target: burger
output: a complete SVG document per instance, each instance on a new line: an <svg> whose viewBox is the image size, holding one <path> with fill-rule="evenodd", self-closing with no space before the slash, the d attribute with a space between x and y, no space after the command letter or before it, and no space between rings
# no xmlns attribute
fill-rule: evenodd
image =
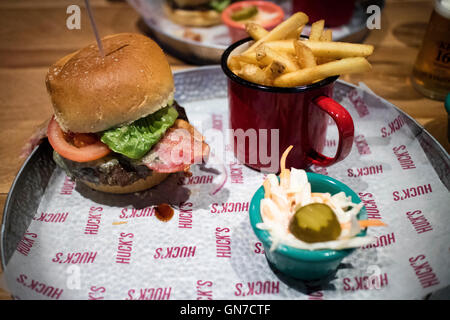
<svg viewBox="0 0 450 320"><path fill-rule="evenodd" d="M123 33L105 37L101 40L104 53L102 57L96 44L90 45L64 57L51 66L46 77L46 85L54 110L54 114L48 125L47 132L48 139L54 150L53 155L54 160L73 180L81 182L96 190L111 193L129 193L141 191L157 185L174 172L188 172L191 164L205 162L209 154L209 146L204 142L204 138L188 121L185 111L174 99L174 82L170 67L162 50L156 43L147 37L137 34Z"/></svg>
<svg viewBox="0 0 450 320"><path fill-rule="evenodd" d="M205 27L217 25L221 23L221 12L233 1L229 0L165 0L163 7L165 14L175 23L186 26L201 27Z"/></svg>

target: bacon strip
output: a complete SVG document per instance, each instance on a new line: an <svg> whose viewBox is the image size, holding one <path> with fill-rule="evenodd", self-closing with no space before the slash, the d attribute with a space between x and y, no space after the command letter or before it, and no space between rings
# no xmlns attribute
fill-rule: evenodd
<svg viewBox="0 0 450 320"><path fill-rule="evenodd" d="M35 147L41 143L43 139L47 137L47 128L50 121L50 119L47 119L47 120L37 126L37 127L33 133L26 142L21 151L20 158L27 158L31 153L34 149Z"/></svg>
<svg viewBox="0 0 450 320"><path fill-rule="evenodd" d="M184 120L177 119L172 127L168 129L163 137L151 150L148 155L146 155L142 161L148 168L157 172L166 173L170 173L184 171L188 170L192 164L205 162L209 156L210 149L208 144L204 143L204 138L194 127Z"/></svg>

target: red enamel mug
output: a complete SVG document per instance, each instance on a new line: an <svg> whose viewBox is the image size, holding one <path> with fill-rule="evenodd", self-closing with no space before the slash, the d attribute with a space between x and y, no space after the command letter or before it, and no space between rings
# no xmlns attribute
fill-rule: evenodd
<svg viewBox="0 0 450 320"><path fill-rule="evenodd" d="M253 41L250 37L232 44L222 55L221 66L228 79L229 118L230 128L232 132L231 141L235 157L241 162L250 167L260 171L277 173L280 169L279 164L282 153L291 145L293 146L286 161L286 168L307 169L310 165L329 166L342 160L350 153L352 147L354 135L354 122L346 109L331 98L334 84L338 76L329 77L313 84L295 87L280 87L266 86L250 82L236 75L229 69L227 64L229 57L243 52ZM339 138L335 155L330 157L323 154L326 141L328 122L330 116L336 124Z"/></svg>

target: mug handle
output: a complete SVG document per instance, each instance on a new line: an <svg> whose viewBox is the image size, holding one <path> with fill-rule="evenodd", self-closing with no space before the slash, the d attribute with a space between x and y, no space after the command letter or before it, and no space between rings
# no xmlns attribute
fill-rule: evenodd
<svg viewBox="0 0 450 320"><path fill-rule="evenodd" d="M329 166L342 160L350 153L353 144L354 136L354 124L351 116L347 110L333 99L326 96L319 96L313 100L314 104L329 115L335 122L337 126L339 134L339 140L336 153L334 157L328 157L314 150L309 153L310 163L320 166Z"/></svg>

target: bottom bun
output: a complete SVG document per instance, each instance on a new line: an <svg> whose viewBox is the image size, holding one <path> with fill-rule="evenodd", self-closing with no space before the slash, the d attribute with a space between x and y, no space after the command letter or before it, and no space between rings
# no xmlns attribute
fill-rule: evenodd
<svg viewBox="0 0 450 320"><path fill-rule="evenodd" d="M169 18L169 19L178 24L186 26L199 27L206 27L221 24L221 14L214 10L207 10L203 11L199 10L193 10L173 9L168 5L164 3L163 8L165 13Z"/></svg>
<svg viewBox="0 0 450 320"><path fill-rule="evenodd" d="M159 184L167 178L171 173L160 173L153 171L151 172L153 173L144 179L140 179L129 185L123 186L114 185L114 186L109 185L105 184L99 184L87 181L82 179L77 180L82 182L91 188L95 190L107 193L121 194L132 193L142 191L150 188L155 186Z"/></svg>

